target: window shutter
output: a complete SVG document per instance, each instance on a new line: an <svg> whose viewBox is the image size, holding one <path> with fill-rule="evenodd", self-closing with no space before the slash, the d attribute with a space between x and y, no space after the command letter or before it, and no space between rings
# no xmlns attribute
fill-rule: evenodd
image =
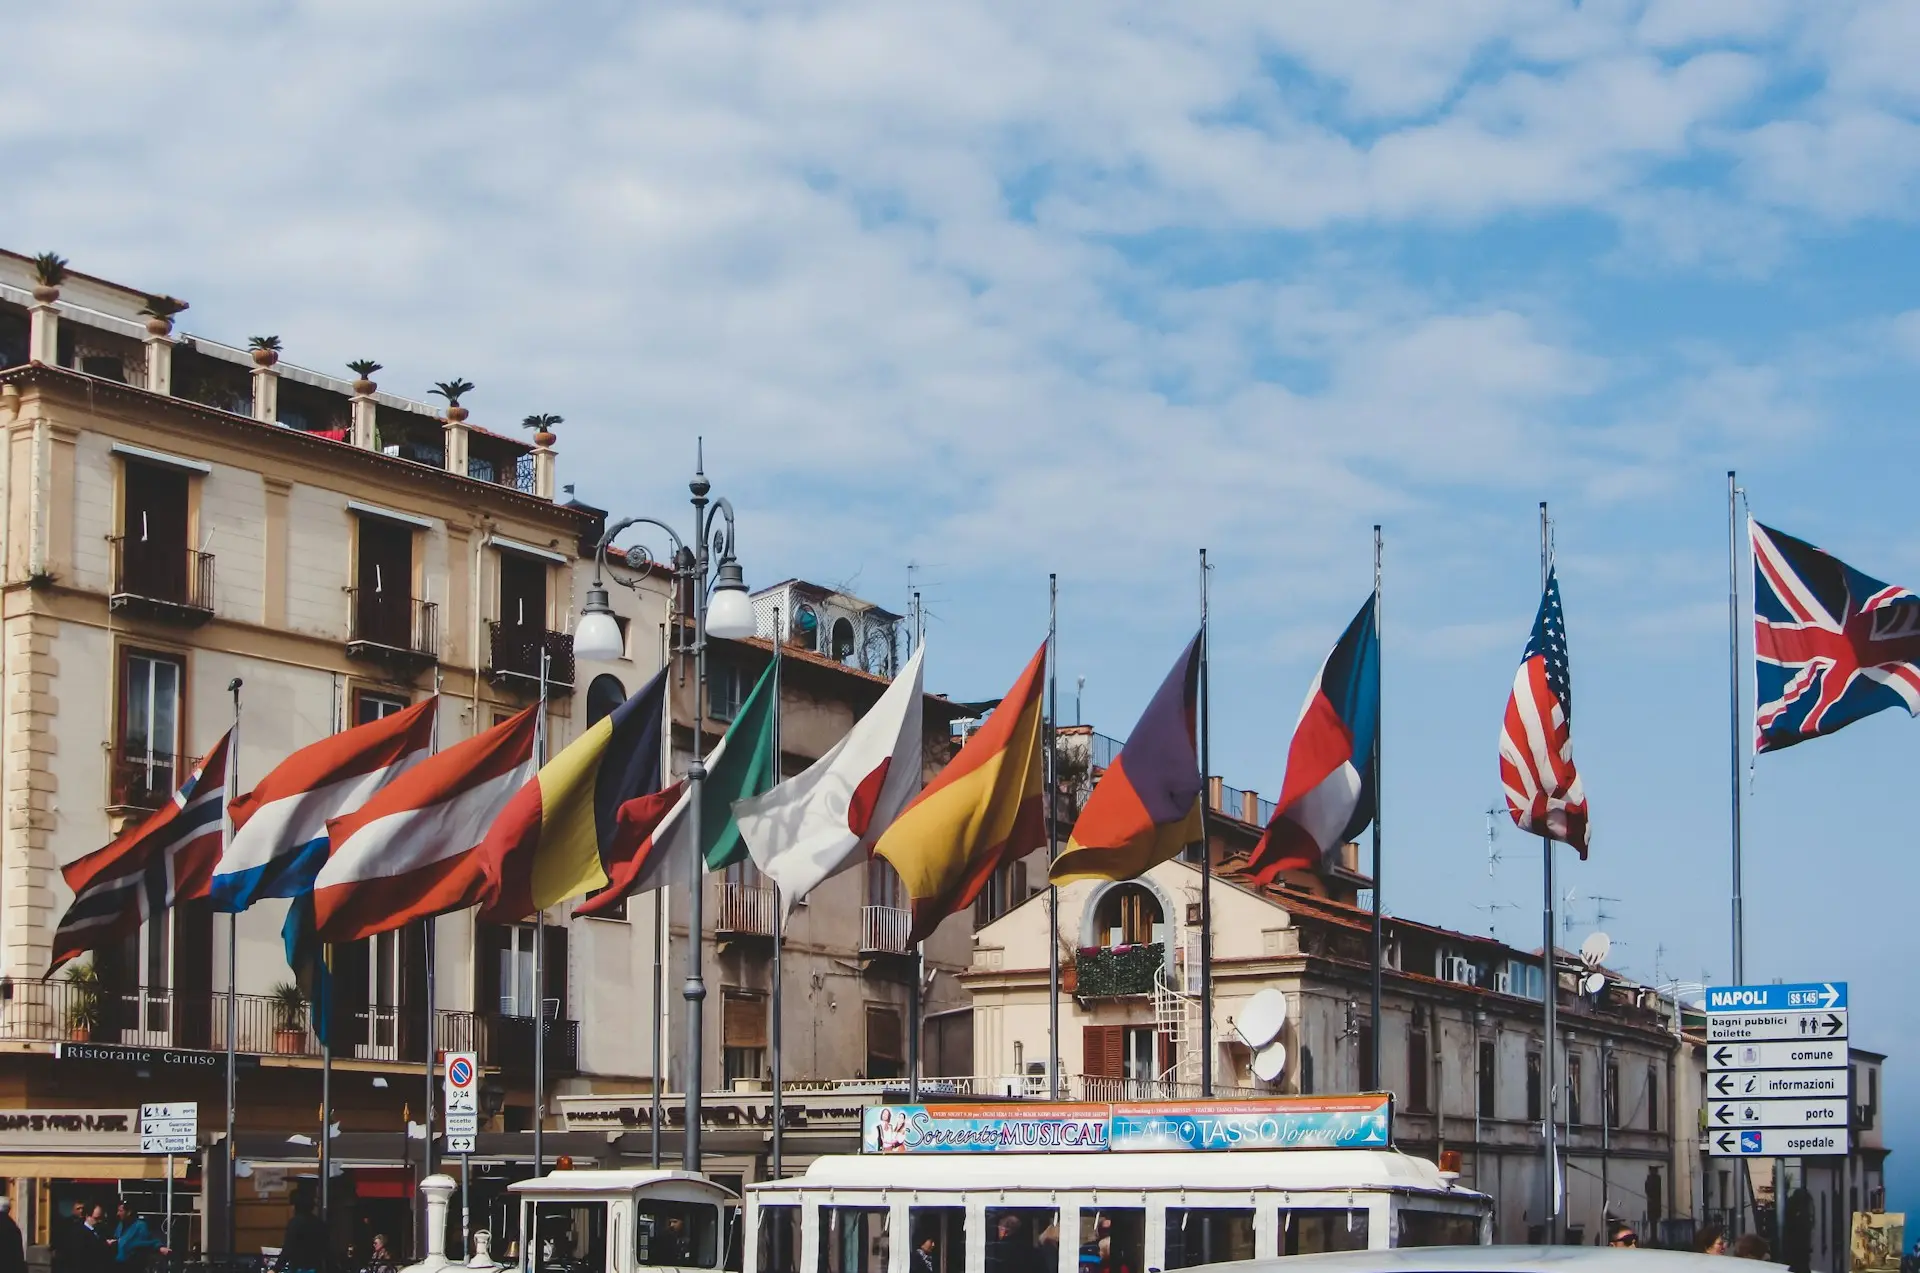
<svg viewBox="0 0 1920 1273"><path fill-rule="evenodd" d="M897 1062L904 1059L900 1012L893 1007L869 1004L866 1009L867 1037L867 1054L870 1059Z"/></svg>
<svg viewBox="0 0 1920 1273"><path fill-rule="evenodd" d="M333 1046L351 1056L353 1046L368 1042L368 1023L365 1015L368 1009L370 977L370 937L334 946L331 981L333 1028Z"/></svg>
<svg viewBox="0 0 1920 1273"><path fill-rule="evenodd" d="M475 1011L492 1014L501 1012L501 990L502 956L506 948L507 929L502 925L487 923L477 924L478 958L478 971Z"/></svg>
<svg viewBox="0 0 1920 1273"><path fill-rule="evenodd" d="M560 1019L568 1019L568 929L562 925L549 924L544 927L545 943L541 973L543 999L556 1007L550 1007L543 1003L542 1015L552 1014Z"/></svg>
<svg viewBox="0 0 1920 1273"><path fill-rule="evenodd" d="M1124 1027L1089 1025L1083 1027L1083 1072L1086 1077L1119 1079L1124 1077Z"/></svg>
<svg viewBox="0 0 1920 1273"><path fill-rule="evenodd" d="M768 1037L767 1000L759 994L728 991L723 993L722 1006L722 1039L724 1047L757 1049L766 1048Z"/></svg>

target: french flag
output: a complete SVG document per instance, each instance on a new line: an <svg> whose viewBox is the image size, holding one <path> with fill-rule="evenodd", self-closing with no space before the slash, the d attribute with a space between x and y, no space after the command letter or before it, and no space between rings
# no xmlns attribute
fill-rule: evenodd
<svg viewBox="0 0 1920 1273"><path fill-rule="evenodd" d="M424 760L378 791L360 809L329 821L330 854L315 879L312 897L318 939L339 943L402 927L412 921L469 907L489 899L492 886L478 847L514 795L534 776L538 705Z"/></svg>
<svg viewBox="0 0 1920 1273"><path fill-rule="evenodd" d="M1380 654L1375 595L1361 608L1327 658L1306 697L1289 750L1283 788L1275 813L1247 865L1257 882L1268 885L1285 869L1323 870L1337 847L1357 836L1374 819L1376 804L1372 759L1380 717Z"/></svg>
<svg viewBox="0 0 1920 1273"><path fill-rule="evenodd" d="M328 854L327 822L362 807L376 792L430 755L438 695L393 715L339 732L293 753L232 805L232 837L214 872L210 893L215 910L239 913L263 898L296 897L308 892Z"/></svg>

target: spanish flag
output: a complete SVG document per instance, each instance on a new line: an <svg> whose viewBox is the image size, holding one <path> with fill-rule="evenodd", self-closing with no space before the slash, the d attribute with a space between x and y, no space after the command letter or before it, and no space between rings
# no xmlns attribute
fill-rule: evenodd
<svg viewBox="0 0 1920 1273"><path fill-rule="evenodd" d="M944 918L971 904L995 869L1045 845L1042 705L1046 648L1044 644L998 707L939 775L918 795L880 839L874 852L891 863L905 885L912 902L913 926L910 941L923 941Z"/></svg>
<svg viewBox="0 0 1920 1273"><path fill-rule="evenodd" d="M661 789L661 744L667 677L666 670L591 727L538 771L511 799L479 848L491 889L481 917L490 922L514 922L559 903L605 887L609 881L602 856L613 849L626 809Z"/></svg>
<svg viewBox="0 0 1920 1273"><path fill-rule="evenodd" d="M1154 696L1110 767L1104 772L1076 821L1069 844L1051 868L1050 882L1057 885L1079 879L1132 879L1156 864L1170 860L1201 837L1200 799L1202 784L1195 738L1201 639L1196 635Z"/></svg>

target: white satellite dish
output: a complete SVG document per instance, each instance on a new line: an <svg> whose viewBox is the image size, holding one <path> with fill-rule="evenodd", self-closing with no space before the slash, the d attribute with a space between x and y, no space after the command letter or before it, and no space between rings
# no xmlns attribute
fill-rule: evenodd
<svg viewBox="0 0 1920 1273"><path fill-rule="evenodd" d="M1287 1017L1287 1000L1278 989L1268 988L1260 991L1250 998L1236 1018L1236 1030L1248 1047L1258 1050L1270 1043L1280 1034Z"/></svg>
<svg viewBox="0 0 1920 1273"><path fill-rule="evenodd" d="M1599 967L1606 960L1611 950L1611 939L1605 932L1595 932L1585 939L1580 950L1581 961L1590 969Z"/></svg>
<svg viewBox="0 0 1920 1273"><path fill-rule="evenodd" d="M1251 1068L1254 1076L1263 1082L1273 1082L1280 1078L1285 1071L1287 1059L1287 1049L1283 1043L1274 1042L1258 1050L1253 1057Z"/></svg>
<svg viewBox="0 0 1920 1273"><path fill-rule="evenodd" d="M1588 995L1598 995L1604 988L1606 984L1606 979L1602 974L1595 972L1590 972L1582 979L1582 991Z"/></svg>

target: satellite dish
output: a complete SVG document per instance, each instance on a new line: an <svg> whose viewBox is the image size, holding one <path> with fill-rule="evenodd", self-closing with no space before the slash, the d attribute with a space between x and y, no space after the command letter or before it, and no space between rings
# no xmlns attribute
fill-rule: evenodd
<svg viewBox="0 0 1920 1273"><path fill-rule="evenodd" d="M1588 995L1598 995L1604 988L1606 984L1606 979L1603 975L1596 972L1591 972L1584 977L1581 984L1583 992Z"/></svg>
<svg viewBox="0 0 1920 1273"><path fill-rule="evenodd" d="M1251 1066L1254 1076L1263 1082L1273 1082L1280 1078L1285 1071L1287 1059L1287 1049L1283 1043L1274 1042L1258 1050L1255 1054Z"/></svg>
<svg viewBox="0 0 1920 1273"><path fill-rule="evenodd" d="M1584 941L1580 950L1581 961L1590 969L1598 967L1606 960L1611 950L1611 939L1605 932L1595 932Z"/></svg>
<svg viewBox="0 0 1920 1273"><path fill-rule="evenodd" d="M1284 995L1277 989L1268 988L1260 991L1250 998L1236 1019L1236 1029L1245 1043L1257 1051L1270 1043L1280 1034L1287 1018L1287 1003Z"/></svg>

